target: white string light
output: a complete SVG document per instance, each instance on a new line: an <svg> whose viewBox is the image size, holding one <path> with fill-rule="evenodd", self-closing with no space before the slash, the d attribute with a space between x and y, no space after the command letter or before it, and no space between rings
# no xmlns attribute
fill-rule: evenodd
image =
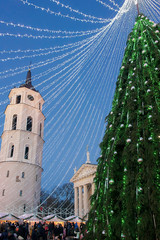
<svg viewBox="0 0 160 240"><path fill-rule="evenodd" d="M33 27L20 24L16 24L12 22L8 22L1 20L0 21L1 24L5 24L7 26L18 27L27 29L36 31L41 32L46 32L56 34L76 34L78 37L78 34L84 35L88 35L92 33L97 33L95 32L99 31L99 28L95 29L96 30L80 31L66 31L56 30L58 31L54 30L45 29L37 28Z"/></svg>
<svg viewBox="0 0 160 240"><path fill-rule="evenodd" d="M56 3L56 4L61 6L62 7L67 9L72 12L76 13L83 16L83 17L87 17L91 19L95 19L98 20L103 21L106 19L96 17L89 15L83 13L78 10L76 10L72 8L68 5L66 5L59 2L61 1L53 0L49 0L52 2ZM113 8L108 5L108 6L110 9L115 11Z"/></svg>
<svg viewBox="0 0 160 240"><path fill-rule="evenodd" d="M116 11L114 12L118 12L119 11L113 8L109 5L100 0L95 0L104 6L110 9L111 10Z"/></svg>
<svg viewBox="0 0 160 240"><path fill-rule="evenodd" d="M97 20L98 21L94 20L81 19L74 17L72 17L68 15L64 15L59 12L58 13L50 10L49 8L47 9L43 7L41 7L32 3L27 1L28 0L19 0L24 3L22 4L27 4L28 6L32 6L36 9L39 9L46 12L50 14L54 14L56 16L60 16L64 18L68 18L72 20L77 21L89 23L106 23L111 21L111 19L107 19Z"/></svg>

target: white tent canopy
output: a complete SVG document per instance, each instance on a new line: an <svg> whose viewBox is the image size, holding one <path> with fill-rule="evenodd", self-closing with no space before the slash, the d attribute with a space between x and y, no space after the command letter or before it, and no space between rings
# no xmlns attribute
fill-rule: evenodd
<svg viewBox="0 0 160 240"><path fill-rule="evenodd" d="M8 215L10 213L6 213L2 212L4 213L0 212L0 218L1 218Z"/></svg>
<svg viewBox="0 0 160 240"><path fill-rule="evenodd" d="M48 216L46 217L42 219L45 220L52 222L65 222L65 220L64 219L59 217L55 215L50 215L51 217ZM47 218L47 219L46 220L46 218Z"/></svg>
<svg viewBox="0 0 160 240"><path fill-rule="evenodd" d="M24 219L33 217L35 215L32 213L28 214L24 214L18 217L21 219Z"/></svg>
<svg viewBox="0 0 160 240"><path fill-rule="evenodd" d="M66 221L73 222L83 222L83 221L80 217L76 216L72 215L74 216L72 216L65 218Z"/></svg>
<svg viewBox="0 0 160 240"><path fill-rule="evenodd" d="M43 220L47 220L52 218L56 215L54 214L50 214L52 215L49 215L43 218Z"/></svg>
<svg viewBox="0 0 160 240"><path fill-rule="evenodd" d="M33 215L30 217L24 219L30 222L38 222L43 220L39 217L35 215Z"/></svg>
<svg viewBox="0 0 160 240"><path fill-rule="evenodd" d="M67 221L68 221L76 217L77 216L74 215L70 216L64 219Z"/></svg>
<svg viewBox="0 0 160 240"><path fill-rule="evenodd" d="M8 214L6 217L6 215L2 217L0 217L0 220L9 221L15 221L19 220L19 218L11 214Z"/></svg>
<svg viewBox="0 0 160 240"><path fill-rule="evenodd" d="M71 222L83 222L83 220L79 217L77 216L69 220Z"/></svg>

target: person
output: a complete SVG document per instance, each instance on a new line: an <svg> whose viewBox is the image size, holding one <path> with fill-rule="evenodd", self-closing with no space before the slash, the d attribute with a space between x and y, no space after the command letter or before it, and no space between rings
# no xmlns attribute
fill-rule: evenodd
<svg viewBox="0 0 160 240"><path fill-rule="evenodd" d="M7 228L5 229L3 229L3 231L1 235L1 240L8 240L8 233Z"/></svg>
<svg viewBox="0 0 160 240"><path fill-rule="evenodd" d="M31 237L31 240L38 240L37 231L37 227L33 226Z"/></svg>
<svg viewBox="0 0 160 240"><path fill-rule="evenodd" d="M11 230L9 230L8 233L8 240L16 240L15 235L14 237L14 232Z"/></svg>

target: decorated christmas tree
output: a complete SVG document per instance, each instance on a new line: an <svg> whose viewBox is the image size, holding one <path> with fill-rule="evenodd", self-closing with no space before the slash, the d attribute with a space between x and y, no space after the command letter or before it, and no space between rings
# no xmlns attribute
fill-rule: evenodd
<svg viewBox="0 0 160 240"><path fill-rule="evenodd" d="M160 239L160 158L159 154L160 148L159 144L160 140L160 38L160 27L143 15L139 14L136 20L133 30L129 35L125 52L117 83L111 113L106 117L107 125L103 140L100 145L102 154L98 160L98 166L95 181L95 192L92 197L91 202L91 208L87 225L87 229L88 233L85 239L96 240L106 239L107 240L118 240L122 239L133 240L156 240Z"/></svg>

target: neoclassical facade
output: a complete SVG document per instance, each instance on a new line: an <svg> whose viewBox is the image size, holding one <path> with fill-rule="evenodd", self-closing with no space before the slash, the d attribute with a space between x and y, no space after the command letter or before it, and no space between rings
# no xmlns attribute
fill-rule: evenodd
<svg viewBox="0 0 160 240"><path fill-rule="evenodd" d="M87 159L86 163L81 166L78 170L79 171L75 171L74 175L71 179L70 182L74 183L74 207L75 215L80 217L82 218L85 216L87 219L87 215L90 209L90 198L91 196L94 192L95 187L94 183L94 179L97 168L97 165L95 164L91 164L89 157L89 153L87 150Z"/></svg>
<svg viewBox="0 0 160 240"><path fill-rule="evenodd" d="M6 107L4 129L1 137L2 139L0 157L0 212L8 212L21 215L25 212L29 212L36 208L40 201L41 178L42 168L42 154L44 141L43 136L44 122L45 118L42 112L42 105L44 104L44 100L38 91L36 91L31 82L31 71L29 70L26 78L26 82L19 87L11 89L9 96L10 104Z"/></svg>

